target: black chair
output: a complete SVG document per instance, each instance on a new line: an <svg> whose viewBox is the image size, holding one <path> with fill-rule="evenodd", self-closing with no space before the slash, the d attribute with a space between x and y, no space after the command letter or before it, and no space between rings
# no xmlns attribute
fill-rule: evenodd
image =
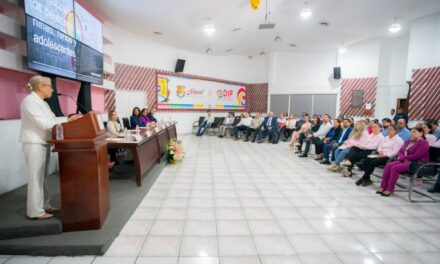
<svg viewBox="0 0 440 264"><path fill-rule="evenodd" d="M225 118L223 117L215 117L213 122L207 129L207 134L209 135L210 132L214 132L214 134L216 134L216 130L223 124Z"/></svg>
<svg viewBox="0 0 440 264"><path fill-rule="evenodd" d="M129 118L125 117L121 120L123 120L123 125L125 129L130 129L131 125L130 127L130 122Z"/></svg>
<svg viewBox="0 0 440 264"><path fill-rule="evenodd" d="M205 120L205 117L204 116L200 116L198 120L199 121L194 121L193 124L192 129L192 133L194 134L196 133L198 128L202 125Z"/></svg>

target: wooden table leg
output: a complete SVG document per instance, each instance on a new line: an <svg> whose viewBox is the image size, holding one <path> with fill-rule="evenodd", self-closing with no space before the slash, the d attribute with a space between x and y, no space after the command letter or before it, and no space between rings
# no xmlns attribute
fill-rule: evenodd
<svg viewBox="0 0 440 264"><path fill-rule="evenodd" d="M139 157L140 159L139 151L139 147L138 147L134 149L133 150L133 154L135 170L135 175L137 186L141 186L142 184L142 172Z"/></svg>

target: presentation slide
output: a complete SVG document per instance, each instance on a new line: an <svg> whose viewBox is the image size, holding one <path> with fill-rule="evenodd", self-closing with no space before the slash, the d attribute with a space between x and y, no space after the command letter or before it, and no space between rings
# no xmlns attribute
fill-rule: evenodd
<svg viewBox="0 0 440 264"><path fill-rule="evenodd" d="M220 109L241 110L245 110L246 106L246 87L240 85L236 85L218 82L187 78L180 77L172 75L158 74L157 77L157 83L158 109Z"/></svg>
<svg viewBox="0 0 440 264"><path fill-rule="evenodd" d="M73 8L74 8L72 0L25 0L25 13L39 20L71 37L75 37L74 29L75 25Z"/></svg>
<svg viewBox="0 0 440 264"><path fill-rule="evenodd" d="M76 70L77 74L76 78L79 80L93 83L98 84L102 84L103 80L103 55L97 51L77 41L76 52Z"/></svg>
<svg viewBox="0 0 440 264"><path fill-rule="evenodd" d="M75 22L75 38L79 41L102 53L103 53L103 42L102 23L87 11L79 4L76 1L74 5L75 15L76 13Z"/></svg>
<svg viewBox="0 0 440 264"><path fill-rule="evenodd" d="M28 60L28 67L34 70L51 73L70 78L76 78L76 72L75 74L76 64L75 66L76 59L75 48L77 41L31 16L27 16Z"/></svg>

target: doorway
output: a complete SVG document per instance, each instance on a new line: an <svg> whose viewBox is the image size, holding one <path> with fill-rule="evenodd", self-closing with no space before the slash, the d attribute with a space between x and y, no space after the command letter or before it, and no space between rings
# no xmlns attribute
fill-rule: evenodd
<svg viewBox="0 0 440 264"><path fill-rule="evenodd" d="M408 99L406 98L399 98L398 97L397 102L396 110L400 108L402 108L404 113L408 113L409 103L408 104Z"/></svg>

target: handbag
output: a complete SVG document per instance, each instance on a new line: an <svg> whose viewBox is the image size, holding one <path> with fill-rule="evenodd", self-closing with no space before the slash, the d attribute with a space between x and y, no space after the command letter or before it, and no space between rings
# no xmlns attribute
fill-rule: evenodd
<svg viewBox="0 0 440 264"><path fill-rule="evenodd" d="M408 173L411 174L415 174L419 168L420 166L420 165L419 161L412 161L411 160L410 165L408 169Z"/></svg>

